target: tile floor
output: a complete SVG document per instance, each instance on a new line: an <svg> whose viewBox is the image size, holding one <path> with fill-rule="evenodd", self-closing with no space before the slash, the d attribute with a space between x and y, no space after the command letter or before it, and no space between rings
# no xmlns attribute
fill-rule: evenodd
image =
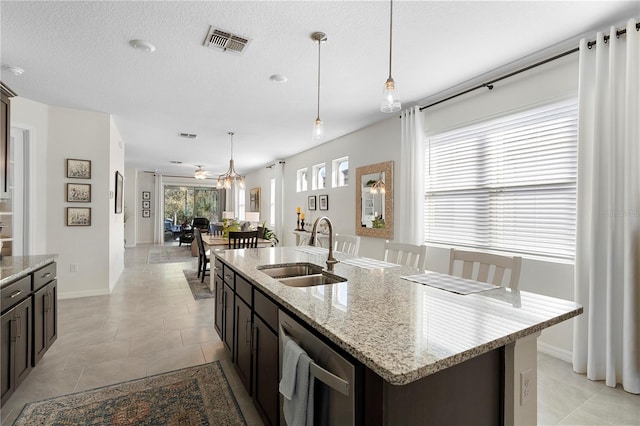
<svg viewBox="0 0 640 426"><path fill-rule="evenodd" d="M216 360L220 360L249 426L262 424L230 361L229 357L213 327L214 299L194 301L183 274L183 269L196 269L197 261L182 263L146 264L150 244L125 250L125 269L112 295L59 301L59 338L1 410L2 425L12 424L25 403L147 376ZM539 393L538 424L543 425L640 425L640 396L629 394L619 388L613 389L573 373L569 364L544 354L539 354Z"/></svg>

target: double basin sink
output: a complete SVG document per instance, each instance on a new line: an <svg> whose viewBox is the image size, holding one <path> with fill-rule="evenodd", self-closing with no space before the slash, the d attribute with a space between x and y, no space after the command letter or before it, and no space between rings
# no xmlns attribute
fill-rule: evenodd
<svg viewBox="0 0 640 426"><path fill-rule="evenodd" d="M269 276L288 286L295 287L306 287L320 285L333 284L347 281L347 279L323 270L321 266L306 262L301 263L279 264L257 266L257 269Z"/></svg>

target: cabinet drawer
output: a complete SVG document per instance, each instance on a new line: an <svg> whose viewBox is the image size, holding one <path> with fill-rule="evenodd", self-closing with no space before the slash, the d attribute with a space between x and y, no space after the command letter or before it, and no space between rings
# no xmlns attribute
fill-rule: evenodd
<svg viewBox="0 0 640 426"><path fill-rule="evenodd" d="M28 275L2 289L0 293L1 297L1 311L3 312L23 300L31 294L31 275Z"/></svg>
<svg viewBox="0 0 640 426"><path fill-rule="evenodd" d="M252 285L240 275L236 275L236 286L235 290L236 294L242 298L251 308L252 305L251 293L252 291Z"/></svg>
<svg viewBox="0 0 640 426"><path fill-rule="evenodd" d="M277 305L268 298L264 294L257 290L254 293L254 312L260 316L264 321L267 325L277 332L278 328L278 309Z"/></svg>
<svg viewBox="0 0 640 426"><path fill-rule="evenodd" d="M235 271L228 266L228 265L224 264L223 271L223 277L224 281L231 289L235 291L235 283L234 281Z"/></svg>
<svg viewBox="0 0 640 426"><path fill-rule="evenodd" d="M221 277L223 276L223 262L221 261L217 258L215 258L215 261L214 266L216 270L216 274Z"/></svg>
<svg viewBox="0 0 640 426"><path fill-rule="evenodd" d="M33 281L33 291L37 290L49 282L55 279L57 271L56 268L56 263L54 262L39 269L33 273L34 280Z"/></svg>

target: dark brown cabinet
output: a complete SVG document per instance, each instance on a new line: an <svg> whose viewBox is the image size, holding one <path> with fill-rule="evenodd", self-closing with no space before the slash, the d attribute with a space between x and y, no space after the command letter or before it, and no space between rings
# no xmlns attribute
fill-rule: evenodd
<svg viewBox="0 0 640 426"><path fill-rule="evenodd" d="M251 307L244 302L240 297L236 296L236 306L235 304L236 314L235 319L237 324L236 329L236 340L235 363L236 369L241 380L248 393L251 394L251 348L252 326L252 314Z"/></svg>
<svg viewBox="0 0 640 426"><path fill-rule="evenodd" d="M215 306L214 325L215 329L221 338L223 340L223 320L224 316L223 295L223 291L224 285L222 277L217 275L214 277L215 295Z"/></svg>
<svg viewBox="0 0 640 426"><path fill-rule="evenodd" d="M34 305L34 353L33 366L42 359L45 353L57 338L57 280L54 279L34 293L33 299Z"/></svg>
<svg viewBox="0 0 640 426"><path fill-rule="evenodd" d="M225 346L231 354L232 361L234 358L234 306L235 302L234 293L231 287L230 288L225 281L223 288L223 334L222 339Z"/></svg>
<svg viewBox="0 0 640 426"><path fill-rule="evenodd" d="M277 425L279 420L278 365L278 335L273 331L256 315L254 315L253 336L253 398L254 404L266 425Z"/></svg>
<svg viewBox="0 0 640 426"><path fill-rule="evenodd" d="M7 399L11 396L21 382L22 382L32 369L32 349L31 342L33 330L32 321L32 302L31 297L27 297L26 299L10 309L1 316L1 361L1 404L4 404Z"/></svg>

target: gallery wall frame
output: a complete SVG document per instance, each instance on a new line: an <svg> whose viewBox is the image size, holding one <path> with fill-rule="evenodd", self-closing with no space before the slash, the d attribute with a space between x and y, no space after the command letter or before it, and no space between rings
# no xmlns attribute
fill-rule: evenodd
<svg viewBox="0 0 640 426"><path fill-rule="evenodd" d="M151 198L151 192L149 191L143 191L142 194L142 200L150 200Z"/></svg>
<svg viewBox="0 0 640 426"><path fill-rule="evenodd" d="M91 226L91 208L87 207L66 207L66 226Z"/></svg>
<svg viewBox="0 0 640 426"><path fill-rule="evenodd" d="M324 194L326 195L319 195L318 199L319 209L320 210L327 210L329 209L328 204L328 195Z"/></svg>
<svg viewBox="0 0 640 426"><path fill-rule="evenodd" d="M150 200L143 200L142 203L142 209L150 209L151 205L150 207Z"/></svg>
<svg viewBox="0 0 640 426"><path fill-rule="evenodd" d="M91 179L91 160L71 159L66 159L66 178L87 179Z"/></svg>
<svg viewBox="0 0 640 426"><path fill-rule="evenodd" d="M116 181L115 182L115 213L120 215L123 211L123 175L119 171L115 171L115 177Z"/></svg>
<svg viewBox="0 0 640 426"><path fill-rule="evenodd" d="M142 217L145 218L149 218L151 217L150 212L150 210L142 210Z"/></svg>
<svg viewBox="0 0 640 426"><path fill-rule="evenodd" d="M87 203L91 202L91 184L67 183L66 186L66 202L80 202Z"/></svg>
<svg viewBox="0 0 640 426"><path fill-rule="evenodd" d="M316 197L315 195L313 196L308 196L308 210L312 211L316 210Z"/></svg>

